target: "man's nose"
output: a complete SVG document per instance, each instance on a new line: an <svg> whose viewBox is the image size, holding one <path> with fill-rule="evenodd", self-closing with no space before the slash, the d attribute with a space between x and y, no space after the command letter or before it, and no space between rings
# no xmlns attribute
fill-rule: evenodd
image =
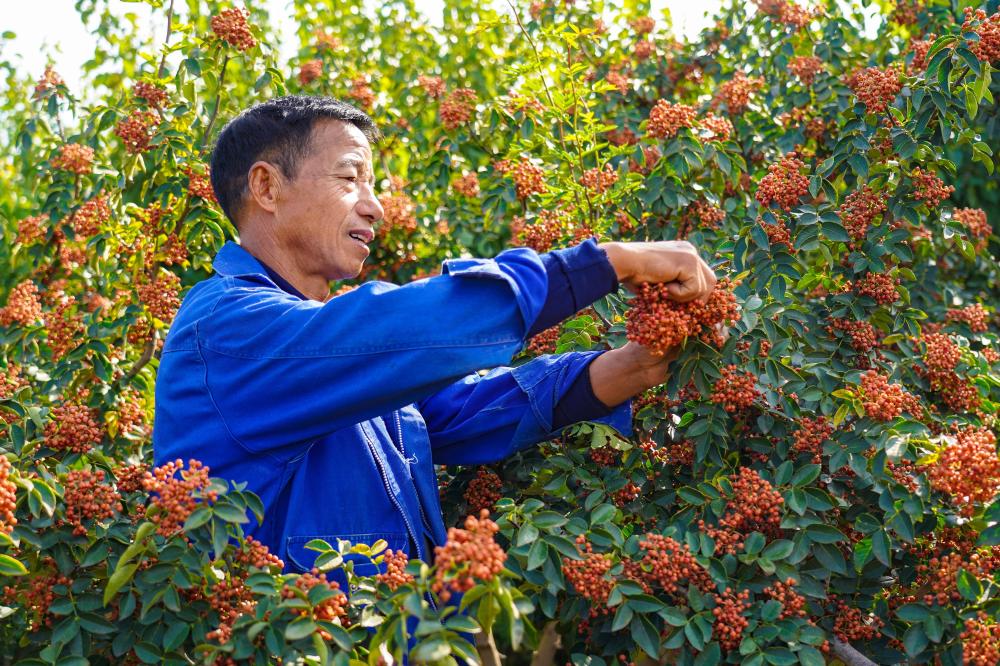
<svg viewBox="0 0 1000 666"><path fill-rule="evenodd" d="M382 219L384 215L384 210L376 195L372 186L365 184L362 188L361 196L356 206L356 212L367 220L372 224Z"/></svg>

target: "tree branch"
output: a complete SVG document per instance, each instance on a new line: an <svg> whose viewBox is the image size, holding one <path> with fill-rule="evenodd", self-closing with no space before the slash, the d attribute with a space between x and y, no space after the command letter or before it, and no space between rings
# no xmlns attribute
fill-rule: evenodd
<svg viewBox="0 0 1000 666"><path fill-rule="evenodd" d="M830 643L833 654L847 666L877 666L874 662L865 656L849 644L841 641L835 637L830 637Z"/></svg>
<svg viewBox="0 0 1000 666"><path fill-rule="evenodd" d="M157 337L154 329L150 340L146 344L142 355L122 379L122 385L126 385L140 372L143 367L149 363L153 356Z"/></svg>
<svg viewBox="0 0 1000 666"><path fill-rule="evenodd" d="M546 623L540 639L538 648L535 651L530 666L553 666L555 654L560 644L560 637L556 630L556 622L553 620Z"/></svg>
<svg viewBox="0 0 1000 666"><path fill-rule="evenodd" d="M496 647L493 637L492 632L481 632L476 635L476 646L480 659L481 666L502 666L500 655Z"/></svg>
<svg viewBox="0 0 1000 666"><path fill-rule="evenodd" d="M171 35L172 29L172 23L174 0L170 0L170 4L167 13L167 28L162 54L157 73L157 78L161 78L164 76L167 56L167 49Z"/></svg>

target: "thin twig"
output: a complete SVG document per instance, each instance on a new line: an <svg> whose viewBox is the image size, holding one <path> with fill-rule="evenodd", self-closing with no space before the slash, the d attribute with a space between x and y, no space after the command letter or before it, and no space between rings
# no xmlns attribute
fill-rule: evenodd
<svg viewBox="0 0 1000 666"><path fill-rule="evenodd" d="M220 106L227 65L229 60L228 52L224 57L221 68L221 72L218 83L214 108L201 140L200 145L204 147L216 120Z"/></svg>
<svg viewBox="0 0 1000 666"><path fill-rule="evenodd" d="M155 329L150 339L146 344L142 355L122 379L121 383L126 386L141 370L141 369L151 361L155 349L156 337Z"/></svg>
<svg viewBox="0 0 1000 666"><path fill-rule="evenodd" d="M166 57L172 30L172 21L174 0L170 0L170 2L167 13L167 29L160 63L158 68L157 77L158 79L163 77L165 73Z"/></svg>

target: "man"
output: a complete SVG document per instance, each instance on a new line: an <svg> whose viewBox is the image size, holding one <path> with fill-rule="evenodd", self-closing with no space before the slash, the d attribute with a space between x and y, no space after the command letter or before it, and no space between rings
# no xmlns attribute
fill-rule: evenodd
<svg viewBox="0 0 1000 666"><path fill-rule="evenodd" d="M248 530L296 572L309 571L317 554L304 546L313 538L368 543L384 538L392 548L429 561L446 538L433 464L487 464L554 436L561 428L580 420L602 420L630 434L630 397L665 381L667 360L631 343L612 351L542 356L516 368L503 367L531 335L555 324L617 288L617 283L665 282L679 301L708 297L716 278L691 245L681 242L583 244L543 255L524 248L505 251L494 259L447 260L440 276L400 286L374 281L331 299L330 282L359 276L383 210L375 194L371 147L380 137L370 117L351 106L328 98L286 96L244 110L222 130L211 160L212 185L221 207L239 231L240 245L228 241L214 260L216 275L194 286L185 298L166 339L158 372L153 440L155 463L196 457L210 467L213 475L245 483L265 504L265 522ZM358 574L374 574L373 564L356 561Z"/></svg>

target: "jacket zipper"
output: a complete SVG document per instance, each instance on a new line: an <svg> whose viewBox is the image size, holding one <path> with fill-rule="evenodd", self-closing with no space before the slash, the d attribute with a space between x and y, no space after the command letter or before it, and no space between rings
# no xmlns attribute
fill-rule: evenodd
<svg viewBox="0 0 1000 666"><path fill-rule="evenodd" d="M399 410L396 410L394 413L397 430L399 446L404 459L406 459L405 447L403 439ZM423 510L419 495L416 498L422 521L424 522L425 531L429 531L429 524ZM438 609L431 594L427 594L426 597L433 609ZM418 554L419 552L419 544L418 546Z"/></svg>
<svg viewBox="0 0 1000 666"><path fill-rule="evenodd" d="M401 424L401 420L398 409L394 413L397 429L399 446L404 459L407 458L404 445ZM430 527L418 495L418 508L425 528L429 531Z"/></svg>
<svg viewBox="0 0 1000 666"><path fill-rule="evenodd" d="M422 559L421 552L421 546L406 514L391 488L384 466L378 454L374 443L364 426L360 425L364 434L383 481L387 493L394 506L398 510L404 521L409 536L413 539L418 551L418 558Z"/></svg>

